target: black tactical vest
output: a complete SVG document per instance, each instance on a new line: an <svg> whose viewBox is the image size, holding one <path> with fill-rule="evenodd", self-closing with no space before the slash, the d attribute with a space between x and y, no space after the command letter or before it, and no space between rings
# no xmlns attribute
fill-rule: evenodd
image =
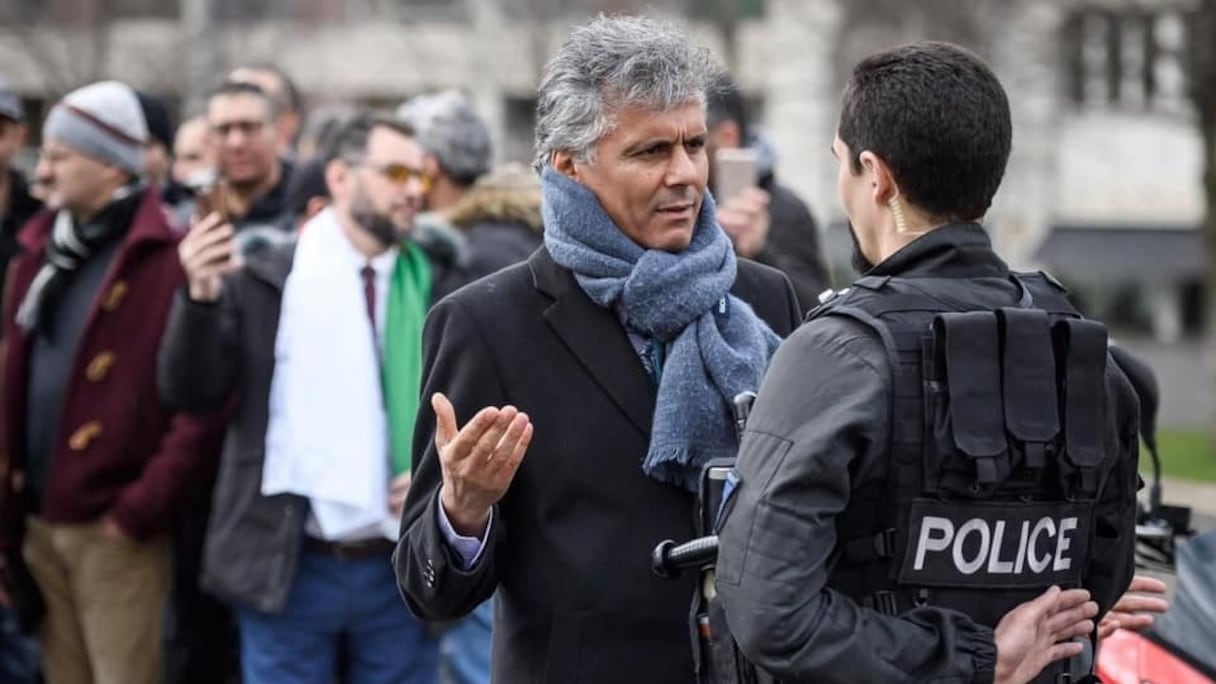
<svg viewBox="0 0 1216 684"><path fill-rule="evenodd" d="M827 585L859 603L891 616L925 604L957 610L992 628L1008 610L1056 585L1066 588L1082 586L1088 561L1095 505L1105 474L1122 454L1108 453L1106 406L1107 332L1101 324L1083 319L1067 300L1062 286L1043 274L1013 276L1022 298L1004 309L979 309L965 279L864 277L810 315L850 317L876 332L887 352L892 373L891 428L886 477L860 483L837 522L838 546Z"/></svg>

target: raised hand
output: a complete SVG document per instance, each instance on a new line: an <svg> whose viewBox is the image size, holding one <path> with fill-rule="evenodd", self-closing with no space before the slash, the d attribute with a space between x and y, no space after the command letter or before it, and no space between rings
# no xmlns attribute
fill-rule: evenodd
<svg viewBox="0 0 1216 684"><path fill-rule="evenodd" d="M1143 630L1153 626L1154 614L1165 613L1170 604L1163 598L1166 591L1165 583L1155 578L1135 575L1127 591L1114 606L1101 620L1098 627L1099 639L1109 637L1116 629Z"/></svg>
<svg viewBox="0 0 1216 684"><path fill-rule="evenodd" d="M533 427L527 415L510 406L484 408L459 430L452 405L443 393L437 393L431 398L437 421L435 442L442 470L441 505L456 532L464 536L483 537L492 508L505 494L529 446L533 433Z"/></svg>
<svg viewBox="0 0 1216 684"><path fill-rule="evenodd" d="M179 257L188 281L190 299L201 302L213 302L218 300L221 292L223 275L235 267L233 238L236 233L232 225L224 222L218 213L212 213L202 219L193 222L189 231L178 246Z"/></svg>

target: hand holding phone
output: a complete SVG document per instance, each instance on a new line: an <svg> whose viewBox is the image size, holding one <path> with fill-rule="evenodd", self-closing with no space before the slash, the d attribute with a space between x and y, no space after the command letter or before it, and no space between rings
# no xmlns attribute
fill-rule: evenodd
<svg viewBox="0 0 1216 684"><path fill-rule="evenodd" d="M766 246L771 221L770 204L771 199L767 192L757 187L749 187L737 195L720 203L717 208L716 216L719 224L731 239L738 254L746 258L755 258Z"/></svg>
<svg viewBox="0 0 1216 684"><path fill-rule="evenodd" d="M179 245L179 258L187 277L190 299L199 302L213 302L219 299L222 288L223 275L235 268L234 228L217 212L212 212L200 220L193 220L190 229Z"/></svg>
<svg viewBox="0 0 1216 684"><path fill-rule="evenodd" d="M194 217L196 221L200 221L213 212L220 215L222 223L227 223L231 217L228 208L228 191L226 182L213 171L209 170L194 176L187 180L186 184L192 192L196 203Z"/></svg>

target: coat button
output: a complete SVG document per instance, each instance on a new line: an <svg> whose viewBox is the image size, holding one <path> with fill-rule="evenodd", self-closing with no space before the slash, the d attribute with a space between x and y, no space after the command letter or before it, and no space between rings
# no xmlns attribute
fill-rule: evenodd
<svg viewBox="0 0 1216 684"><path fill-rule="evenodd" d="M117 280L109 289L105 294L100 307L107 312L113 312L117 309L124 299L129 290L128 284L123 280Z"/></svg>
<svg viewBox="0 0 1216 684"><path fill-rule="evenodd" d="M100 382L106 378L116 360L116 355L110 351L102 351L93 357L86 369L86 378L90 381L95 383Z"/></svg>
<svg viewBox="0 0 1216 684"><path fill-rule="evenodd" d="M69 440L69 447L74 451L84 451L90 444L90 443L100 435L102 431L102 425L100 421L93 420L86 423L77 429L72 435Z"/></svg>

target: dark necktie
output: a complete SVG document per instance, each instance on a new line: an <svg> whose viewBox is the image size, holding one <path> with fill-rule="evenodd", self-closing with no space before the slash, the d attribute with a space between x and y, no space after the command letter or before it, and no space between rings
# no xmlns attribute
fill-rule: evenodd
<svg viewBox="0 0 1216 684"><path fill-rule="evenodd" d="M374 335L375 337L377 329L376 322L376 292L375 271L370 265L366 265L361 270L366 308L368 317Z"/></svg>

